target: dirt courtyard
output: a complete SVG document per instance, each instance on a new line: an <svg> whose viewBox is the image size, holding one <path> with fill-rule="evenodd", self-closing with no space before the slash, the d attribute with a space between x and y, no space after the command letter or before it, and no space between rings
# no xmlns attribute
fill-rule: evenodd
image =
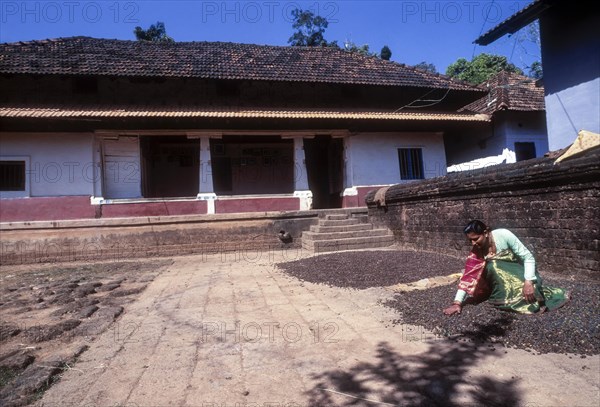
<svg viewBox="0 0 600 407"><path fill-rule="evenodd" d="M127 304L131 303L166 266L172 264L172 260L159 260L154 262L132 261L87 264L8 266L0 267L0 343L2 347L0 354L0 405L9 406L25 405L39 398L62 374L76 363L76 359L85 351L97 336L114 327L114 322L122 313Z"/></svg>
<svg viewBox="0 0 600 407"><path fill-rule="evenodd" d="M397 322L403 318L397 310L384 305L398 295L388 287L363 285L361 289L307 281L289 274L277 266L309 255L279 251L221 254L123 262L0 268L1 300L0 404L10 406L32 404L38 406L210 406L249 405L257 406L380 405L427 405L596 406L600 400L600 356L583 358L554 353L536 355L525 350L508 348L498 351L485 344L447 340L418 325ZM332 265L315 257L312 261L316 269ZM439 269L441 275L456 272L454 263L448 263L449 270Z"/></svg>

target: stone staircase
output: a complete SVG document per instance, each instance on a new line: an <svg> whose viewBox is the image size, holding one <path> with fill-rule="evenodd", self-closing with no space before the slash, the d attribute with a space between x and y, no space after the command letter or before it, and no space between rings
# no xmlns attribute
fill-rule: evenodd
<svg viewBox="0 0 600 407"><path fill-rule="evenodd" d="M358 249L388 247L394 243L393 233L386 229L374 229L372 224L368 222L368 217L364 216L350 217L346 214L329 214L323 219L319 219L319 223L310 227L310 231L302 233L302 247L306 250L316 253Z"/></svg>

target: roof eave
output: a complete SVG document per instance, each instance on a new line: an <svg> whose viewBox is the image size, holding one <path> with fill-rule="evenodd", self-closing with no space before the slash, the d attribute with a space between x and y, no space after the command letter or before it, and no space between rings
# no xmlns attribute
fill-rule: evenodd
<svg viewBox="0 0 600 407"><path fill-rule="evenodd" d="M528 25L537 19L538 19L541 14L553 6L553 0L538 0L513 15L476 39L473 43L484 46L488 45L506 34L513 34L522 28Z"/></svg>
<svg viewBox="0 0 600 407"><path fill-rule="evenodd" d="M322 79L266 78L261 77L255 78L248 78L211 75L174 75L150 73L148 74L132 74L124 73L117 75L108 73L94 72L81 72L75 71L67 73L54 72L50 73L38 72L27 72L12 70L0 70L0 75L34 75L46 77L59 76L113 77L120 78L176 79L192 79L222 81L235 80L265 82L298 83L303 84L319 84L361 86L371 86L391 88L414 88L437 89L467 92L474 92L478 93L487 92L487 90L465 82L460 82L450 79L444 86L433 84L424 84L420 83L402 84L370 81L346 81Z"/></svg>
<svg viewBox="0 0 600 407"><path fill-rule="evenodd" d="M94 109L54 107L19 107L1 106L0 111L0 118L27 119L79 119L124 118L128 119L135 118L211 118L234 119L282 119L355 120L400 121L437 121L460 122L488 122L490 119L489 115L478 113L474 114L446 113L406 113L363 111L330 111L308 110L221 110L217 109L207 110L200 109L172 110L133 108L100 108Z"/></svg>

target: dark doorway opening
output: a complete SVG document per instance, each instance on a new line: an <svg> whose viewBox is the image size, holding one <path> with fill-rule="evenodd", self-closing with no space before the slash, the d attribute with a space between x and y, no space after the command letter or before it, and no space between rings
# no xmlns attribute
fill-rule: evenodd
<svg viewBox="0 0 600 407"><path fill-rule="evenodd" d="M343 144L343 139L326 136L316 136L315 138L309 139L304 139L304 145L307 174L309 188L313 194L313 209L341 208L342 204L343 180L344 175Z"/></svg>
<svg viewBox="0 0 600 407"><path fill-rule="evenodd" d="M144 197L151 198L176 197L195 197L199 190L199 177L200 165L199 160L200 144L198 139L188 139L184 136L146 136L140 138L142 169L142 193Z"/></svg>
<svg viewBox="0 0 600 407"><path fill-rule="evenodd" d="M210 139L213 185L216 195L248 195L289 194L294 192L294 160L293 139L282 139L278 136L259 136L227 135L219 139Z"/></svg>
<svg viewBox="0 0 600 407"><path fill-rule="evenodd" d="M536 158L536 154L535 143L531 142L515 142L515 148L516 162L520 161Z"/></svg>

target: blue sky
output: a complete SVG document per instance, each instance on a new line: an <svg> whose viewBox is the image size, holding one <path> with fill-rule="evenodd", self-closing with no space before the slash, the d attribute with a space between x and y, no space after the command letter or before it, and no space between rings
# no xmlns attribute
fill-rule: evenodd
<svg viewBox="0 0 600 407"><path fill-rule="evenodd" d="M532 41L526 41L522 31L510 37L506 36L487 47L476 46L472 43L477 37L525 6L533 0L455 0L409 0L367 1L363 0L313 1L263 0L251 1L157 1L153 0L133 1L102 1L70 0L44 1L0 0L0 42L12 42L83 35L100 38L134 39L133 30L137 25L146 28L160 20L165 23L168 34L177 41L220 41L277 45L285 45L292 34L291 11L296 8L308 9L328 19L330 24L325 34L327 41L337 40L340 45L349 40L359 45L368 44L372 51L380 51L385 44L392 49L392 60L411 65L424 61L434 64L443 74L447 66L460 57L469 59L482 52L504 55L517 66L523 68L540 59L540 52Z"/></svg>

